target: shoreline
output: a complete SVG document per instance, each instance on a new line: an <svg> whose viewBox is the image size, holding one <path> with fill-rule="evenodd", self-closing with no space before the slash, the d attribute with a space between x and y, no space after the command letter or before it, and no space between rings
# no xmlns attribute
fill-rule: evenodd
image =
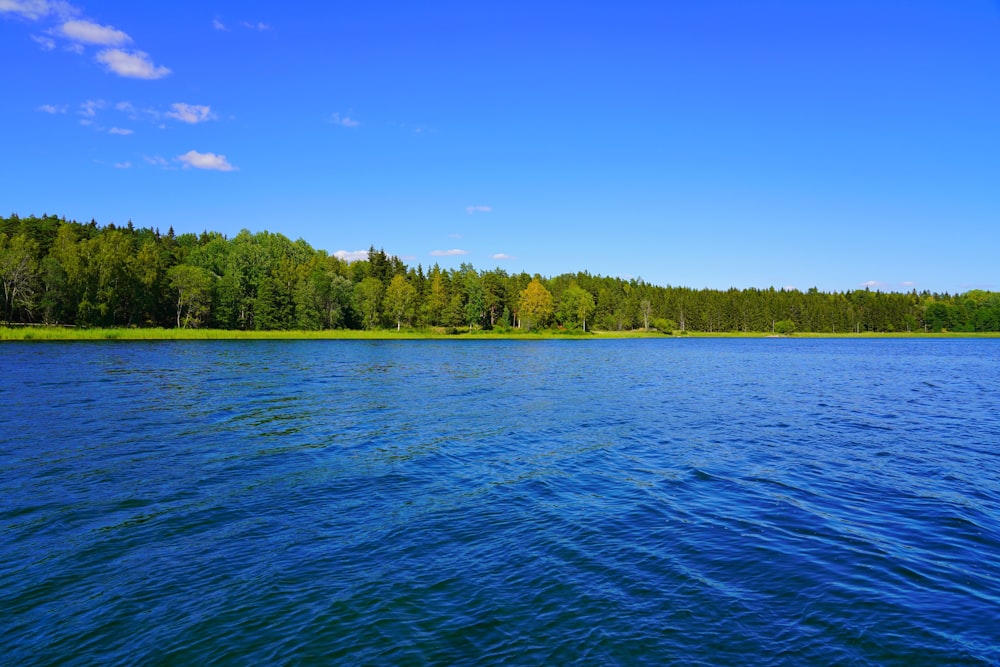
<svg viewBox="0 0 1000 667"><path fill-rule="evenodd" d="M672 339L679 340L687 338L733 338L804 339L808 338L851 339L911 339L1000 338L1000 332L872 332L856 333L806 332L778 335L768 332L676 332L666 334L655 331L602 331L578 333L556 331L526 332L465 331L454 334L424 330L395 331L391 330L261 331L206 329L122 328L80 328L24 326L0 326L0 341L67 341L126 340L146 341L163 340L532 340Z"/></svg>

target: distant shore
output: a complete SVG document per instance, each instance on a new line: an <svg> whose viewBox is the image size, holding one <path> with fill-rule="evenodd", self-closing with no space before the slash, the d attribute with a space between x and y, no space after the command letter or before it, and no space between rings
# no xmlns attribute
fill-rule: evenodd
<svg viewBox="0 0 1000 667"><path fill-rule="evenodd" d="M536 340L565 339L582 340L648 338L670 339L695 338L872 338L1000 338L999 332L968 333L964 332L871 332L853 333L807 332L781 335L765 332L678 332L667 333L640 330L620 331L571 332L556 330L525 332L514 330L504 332L459 330L456 334L433 330L356 330L340 329L320 331L251 331L208 329L124 328L86 328L30 326L0 327L0 341L146 340L502 340Z"/></svg>

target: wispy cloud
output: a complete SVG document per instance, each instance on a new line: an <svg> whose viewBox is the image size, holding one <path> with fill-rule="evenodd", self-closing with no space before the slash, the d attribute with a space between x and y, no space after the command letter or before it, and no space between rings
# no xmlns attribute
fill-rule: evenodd
<svg viewBox="0 0 1000 667"><path fill-rule="evenodd" d="M269 24L259 21L255 22L243 20L237 24L242 28L259 32L263 32L271 30L272 28ZM229 32L231 31L230 27L219 18L214 18L212 22L212 27L218 31Z"/></svg>
<svg viewBox="0 0 1000 667"><path fill-rule="evenodd" d="M513 256L509 255L505 253L499 253L492 255L492 259L500 261L517 259Z"/></svg>
<svg viewBox="0 0 1000 667"><path fill-rule="evenodd" d="M368 259L368 250L358 250L354 251L338 250L333 253L334 256L344 261L349 262L359 261Z"/></svg>
<svg viewBox="0 0 1000 667"><path fill-rule="evenodd" d="M887 284L883 282L875 280L870 280L862 283L859 287L870 288L874 288L878 289L882 288L887 287Z"/></svg>
<svg viewBox="0 0 1000 667"><path fill-rule="evenodd" d="M166 112L165 116L191 124L195 124L215 119L216 117L211 111L210 107L206 105L191 105L183 103L174 103L172 106L173 111Z"/></svg>
<svg viewBox="0 0 1000 667"><path fill-rule="evenodd" d="M169 161L164 158L160 156L144 156L143 159L146 163L152 165L152 166L167 167L169 166Z"/></svg>
<svg viewBox="0 0 1000 667"><path fill-rule="evenodd" d="M237 170L237 168L229 163L225 155L221 155L209 152L202 153L192 150L176 158L176 159L184 164L185 168L191 167L206 170L215 170L227 172Z"/></svg>
<svg viewBox="0 0 1000 667"><path fill-rule="evenodd" d="M105 26L86 20L71 20L62 24L58 30L59 34L73 41L89 44L108 46L120 46L132 42L132 38L124 32L110 26Z"/></svg>
<svg viewBox="0 0 1000 667"><path fill-rule="evenodd" d="M343 116L339 113L333 113L330 118L330 122L336 125L348 128L357 128L361 123L347 116Z"/></svg>
<svg viewBox="0 0 1000 667"><path fill-rule="evenodd" d="M44 36L36 35L31 35L30 38L41 46L42 49L46 51L50 51L54 50L56 46L56 42L52 38Z"/></svg>
<svg viewBox="0 0 1000 667"><path fill-rule="evenodd" d="M471 206L467 206L465 211L469 214L482 213L487 213L492 212L493 208L489 206L479 205L475 205Z"/></svg>
<svg viewBox="0 0 1000 667"><path fill-rule="evenodd" d="M12 14L28 20L35 21L52 15L62 18L67 18L78 14L80 11L67 2L59 0L0 0L0 14Z"/></svg>
<svg viewBox="0 0 1000 667"><path fill-rule="evenodd" d="M434 250L429 253L432 256L438 257L459 256L466 255L470 253L466 250L458 249L451 249L449 250Z"/></svg>
<svg viewBox="0 0 1000 667"><path fill-rule="evenodd" d="M112 127L107 131L111 134L123 136L127 136L133 134L134 131L130 129L116 127Z"/></svg>
<svg viewBox="0 0 1000 667"><path fill-rule="evenodd" d="M82 118L80 123L84 125L93 125L93 121L105 111L109 116L118 115L117 125L123 123L127 119L131 121L147 121L162 128L164 119L170 119L189 124L195 124L218 119L209 105L195 105L183 103L173 103L168 111L164 111L151 108L139 108L129 101L110 103L102 99L88 100L78 105L76 113ZM69 108L65 105L44 104L36 107L38 111L51 114L65 114ZM132 132L113 128L112 133L123 134Z"/></svg>
<svg viewBox="0 0 1000 667"><path fill-rule="evenodd" d="M92 119L97 113L97 111L102 110L106 107L106 102L103 100L89 100L80 105L79 114Z"/></svg>
<svg viewBox="0 0 1000 667"><path fill-rule="evenodd" d="M265 31L271 30L271 26L263 22L259 22L241 21L240 25L245 28L262 32Z"/></svg>
<svg viewBox="0 0 1000 667"><path fill-rule="evenodd" d="M122 162L114 163L114 167L118 169L127 169L132 167L132 163L128 161L124 161L126 162Z"/></svg>
<svg viewBox="0 0 1000 667"><path fill-rule="evenodd" d="M97 54L96 59L107 66L108 70L123 77L152 80L161 78L170 74L171 70L163 66L155 66L146 52L134 51L130 52L119 49L106 49Z"/></svg>

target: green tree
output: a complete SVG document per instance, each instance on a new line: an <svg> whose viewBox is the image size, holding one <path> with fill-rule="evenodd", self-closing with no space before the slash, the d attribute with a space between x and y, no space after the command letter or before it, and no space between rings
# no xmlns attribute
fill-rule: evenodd
<svg viewBox="0 0 1000 667"><path fill-rule="evenodd" d="M168 283L175 294L176 316L176 327L181 328L191 327L196 328L206 321L211 301L213 276L208 270L194 266L180 264L172 267L167 271L167 277Z"/></svg>
<svg viewBox="0 0 1000 667"><path fill-rule="evenodd" d="M406 279L403 275L395 275L390 282L385 294L385 311L388 316L396 321L397 331L399 331L403 323L411 324L416 309L417 301L417 291Z"/></svg>
<svg viewBox="0 0 1000 667"><path fill-rule="evenodd" d="M379 326L380 315L384 289L382 282L376 278L369 276L354 286L354 296L357 310L361 318L362 328L367 329L373 329Z"/></svg>
<svg viewBox="0 0 1000 667"><path fill-rule="evenodd" d="M521 326L529 330L547 324L553 314L554 310L552 295L536 276L520 293L519 316Z"/></svg>
<svg viewBox="0 0 1000 667"><path fill-rule="evenodd" d="M593 314L595 307L593 296L573 281L570 286L564 290L560 302L557 317L562 324L571 328L582 327L582 331L587 331L587 320Z"/></svg>
<svg viewBox="0 0 1000 667"><path fill-rule="evenodd" d="M284 289L283 282L272 276L267 276L258 283L257 294L253 304L254 320L254 329L259 330L286 330L292 328L294 320L295 307L293 294Z"/></svg>
<svg viewBox="0 0 1000 667"><path fill-rule="evenodd" d="M444 274L436 263L431 269L428 277L430 286L423 307L425 321L432 326L440 326L444 324L446 311L449 303L449 296Z"/></svg>
<svg viewBox="0 0 1000 667"><path fill-rule="evenodd" d="M639 303L640 312L643 319L643 325L645 330L648 331L650 327L650 322L652 315L652 304L650 298L642 298Z"/></svg>
<svg viewBox="0 0 1000 667"><path fill-rule="evenodd" d="M462 263L460 270L461 282L463 289L464 313L464 323L472 330L475 325L483 325L486 313L486 297L481 278L470 263Z"/></svg>
<svg viewBox="0 0 1000 667"><path fill-rule="evenodd" d="M106 230L87 243L90 257L90 265L97 283L93 303L98 323L105 325L130 324L133 311L136 277L132 260L134 253L133 240L131 236L119 229Z"/></svg>
<svg viewBox="0 0 1000 667"><path fill-rule="evenodd" d="M3 318L8 324L12 322L15 312L22 309L30 316L39 283L39 266L36 256L38 249L38 244L21 233L9 239L6 234L0 233L0 284L3 290Z"/></svg>
<svg viewBox="0 0 1000 667"><path fill-rule="evenodd" d="M774 333L784 335L791 334L796 331L796 325L792 320L786 319L775 321L773 329Z"/></svg>
<svg viewBox="0 0 1000 667"><path fill-rule="evenodd" d="M345 328L351 326L355 313L353 309L353 293L354 287L350 280L343 276L334 274L330 278L329 288L326 294L324 303L326 311L327 326L331 328Z"/></svg>

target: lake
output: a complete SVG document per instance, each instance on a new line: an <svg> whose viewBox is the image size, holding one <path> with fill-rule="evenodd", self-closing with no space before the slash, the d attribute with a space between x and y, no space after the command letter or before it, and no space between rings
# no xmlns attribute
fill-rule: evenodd
<svg viewBox="0 0 1000 667"><path fill-rule="evenodd" d="M183 664L732 665L871 664L1000 664L1000 340L898 339L680 339L532 341L234 341L3 343L0 354L0 663L7 665Z"/></svg>

